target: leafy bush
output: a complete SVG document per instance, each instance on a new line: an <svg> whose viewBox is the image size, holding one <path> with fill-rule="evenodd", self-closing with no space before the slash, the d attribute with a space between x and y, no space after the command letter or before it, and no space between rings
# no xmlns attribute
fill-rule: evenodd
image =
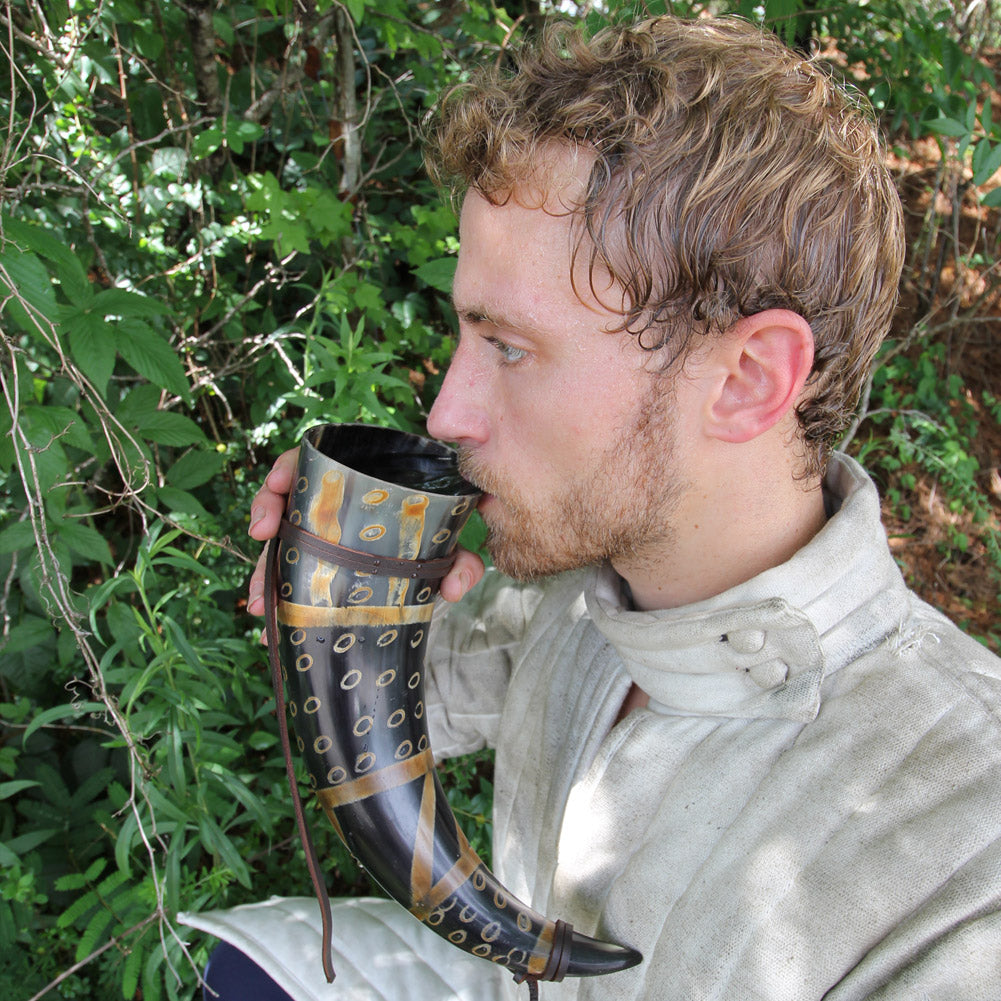
<svg viewBox="0 0 1001 1001"><path fill-rule="evenodd" d="M10 126L0 153L0 716L0 995L15 998L191 998L209 943L175 924L177 911L223 907L310 885L292 826L258 624L245 614L245 584L257 552L241 543L253 494L271 457L318 420L366 420L419 430L452 348L452 316L447 297L457 246L454 215L424 180L414 135L433 95L478 61L501 58L512 33L537 27L556 5L368 0L167 5L131 0L2 4L0 117ZM928 6L879 1L818 9L796 0L755 4L670 4L678 13L725 7L767 19L793 41L826 36L895 130L939 137L944 163L990 206L1000 197L986 189L998 159L998 129L980 85L994 81L947 17ZM967 441L976 433L962 407L942 405L943 358L932 353L908 370L910 353L891 361L872 389L869 451L887 468L916 460L942 478L958 503L980 511ZM448 764L449 799L481 855L490 853L490 756ZM337 892L368 890L364 877L322 821L313 830ZM666 3L579 4L592 23L666 9Z"/></svg>
<svg viewBox="0 0 1001 1001"><path fill-rule="evenodd" d="M511 21L488 8L417 9L403 3L319 3L308 13L286 4L167 7L119 1L5 7L20 51L4 52L6 77L18 85L0 103L12 130L0 166L4 194L0 246L3 407L0 411L0 567L3 619L0 659L4 732L0 781L0 980L11 997L57 985L61 996L190 997L206 947L172 922L177 910L225 906L310 883L292 828L258 624L245 616L243 595L254 553L238 543L267 454L292 443L304 427L323 420L367 420L419 428L422 406L450 352L446 290L456 244L454 214L429 191L412 137L431 90L458 72L459 60L500 44ZM344 893L365 885L352 860L322 823L315 833L333 880Z"/></svg>

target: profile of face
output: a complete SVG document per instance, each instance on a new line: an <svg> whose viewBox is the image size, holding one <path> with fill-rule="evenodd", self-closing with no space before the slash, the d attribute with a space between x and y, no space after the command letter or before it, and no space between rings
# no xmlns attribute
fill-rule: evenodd
<svg viewBox="0 0 1001 1001"><path fill-rule="evenodd" d="M614 563L642 561L644 554L671 544L671 509L683 485L677 461L677 381L657 372L658 359L642 349L629 334L613 331L621 320L591 292L584 264L571 281L573 224L564 207L579 191L587 170L572 166L567 184L538 208L513 198L497 206L475 192L467 194L460 218L460 251L453 292L460 332L458 346L428 421L428 432L459 447L463 475L486 492L479 509L489 529L488 547L499 570L520 579L549 575L607 560Z"/></svg>

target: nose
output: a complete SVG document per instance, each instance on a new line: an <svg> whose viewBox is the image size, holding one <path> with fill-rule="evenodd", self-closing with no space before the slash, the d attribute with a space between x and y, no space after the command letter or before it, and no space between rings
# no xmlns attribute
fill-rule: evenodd
<svg viewBox="0 0 1001 1001"><path fill-rule="evenodd" d="M432 407L427 420L427 432L435 438L463 445L484 444L489 434L489 427L484 405L485 375L466 339L461 338L453 356L440 391Z"/></svg>

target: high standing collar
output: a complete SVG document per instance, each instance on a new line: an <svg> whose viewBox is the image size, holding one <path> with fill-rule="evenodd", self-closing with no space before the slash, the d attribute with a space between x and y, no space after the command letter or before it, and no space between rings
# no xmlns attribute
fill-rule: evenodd
<svg viewBox="0 0 1001 1001"><path fill-rule="evenodd" d="M803 722L815 718L820 706L820 686L824 677L895 633L906 612L908 593L888 547L875 486L856 461L840 454L831 459L825 483L830 508L836 511L823 528L794 558L710 599L679 608L653 612L628 611L623 605L621 581L609 566L591 573L584 592L588 611L596 627L618 651L632 680L651 696L651 708L667 713L742 718L780 718Z"/></svg>

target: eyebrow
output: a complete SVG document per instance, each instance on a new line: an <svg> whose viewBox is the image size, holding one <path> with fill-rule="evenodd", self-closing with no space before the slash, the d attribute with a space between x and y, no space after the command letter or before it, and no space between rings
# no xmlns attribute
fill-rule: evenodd
<svg viewBox="0 0 1001 1001"><path fill-rule="evenodd" d="M457 316L471 322L483 322L501 329L506 329L528 336L538 336L539 332L536 326L524 319L514 315L498 311L484 304L460 306L452 296L451 304Z"/></svg>

